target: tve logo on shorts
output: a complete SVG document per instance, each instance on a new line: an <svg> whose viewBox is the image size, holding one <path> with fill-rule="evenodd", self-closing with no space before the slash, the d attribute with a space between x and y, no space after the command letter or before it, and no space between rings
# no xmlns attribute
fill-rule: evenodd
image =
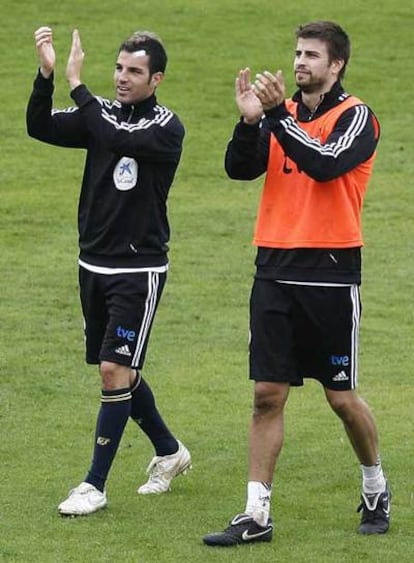
<svg viewBox="0 0 414 563"><path fill-rule="evenodd" d="M330 359L331 361L331 365L336 366L341 366L345 367L349 366L350 360L348 356L343 356L331 355Z"/></svg>
<svg viewBox="0 0 414 563"><path fill-rule="evenodd" d="M125 339L131 342L135 339L136 333L132 330L122 328L124 327L118 326L116 330L116 333L118 337Z"/></svg>

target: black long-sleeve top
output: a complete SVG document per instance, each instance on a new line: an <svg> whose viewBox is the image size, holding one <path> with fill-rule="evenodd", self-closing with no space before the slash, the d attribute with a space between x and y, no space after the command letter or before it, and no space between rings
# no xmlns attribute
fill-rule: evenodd
<svg viewBox="0 0 414 563"><path fill-rule="evenodd" d="M167 215L167 198L181 156L184 133L184 128L177 116L165 107L158 104L154 95L135 106L127 105L93 96L84 85L77 86L70 94L78 107L60 111L52 109L53 77L46 79L38 72L27 108L27 129L30 136L50 144L65 147L87 149L86 158L78 209L80 260L95 266L138 268L142 267L161 266L166 264L170 231Z"/></svg>

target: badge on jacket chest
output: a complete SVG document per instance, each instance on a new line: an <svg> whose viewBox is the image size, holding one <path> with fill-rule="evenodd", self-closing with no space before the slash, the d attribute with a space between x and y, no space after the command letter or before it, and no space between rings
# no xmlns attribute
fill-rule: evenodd
<svg viewBox="0 0 414 563"><path fill-rule="evenodd" d="M117 189L121 191L127 191L132 189L136 186L138 175L138 165L136 161L132 158L128 157L122 157L116 165L113 173L113 177L114 183Z"/></svg>

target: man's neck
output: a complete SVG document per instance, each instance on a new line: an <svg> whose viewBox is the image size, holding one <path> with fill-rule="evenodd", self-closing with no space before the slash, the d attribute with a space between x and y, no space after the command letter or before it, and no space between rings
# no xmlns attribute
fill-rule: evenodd
<svg viewBox="0 0 414 563"><path fill-rule="evenodd" d="M305 93L302 90L302 96L301 94L302 101L307 108L308 108L310 112L314 112L322 101L324 94L323 92L317 92L309 94Z"/></svg>
<svg viewBox="0 0 414 563"><path fill-rule="evenodd" d="M311 113L315 112L317 108L323 99L325 95L331 90L335 83L334 81L330 84L325 84L324 87L317 91L309 93L302 91L301 94L302 101L307 108L308 108Z"/></svg>

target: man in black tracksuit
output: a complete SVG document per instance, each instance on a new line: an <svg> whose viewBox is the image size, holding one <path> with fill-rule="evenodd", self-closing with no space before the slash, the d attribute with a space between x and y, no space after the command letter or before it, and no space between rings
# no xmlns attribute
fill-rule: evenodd
<svg viewBox="0 0 414 563"><path fill-rule="evenodd" d="M73 31L72 46L66 69L66 75L76 107L62 111L52 110L53 76L55 65L52 30L48 27L41 27L35 33L35 41L40 63L40 67L27 108L27 128L30 136L53 145L86 149L87 153L78 210L80 296L85 323L86 362L99 365L102 382L101 406L97 421L93 460L84 481L57 507L60 513L66 515L85 515L105 507L107 503L105 483L128 419L133 418L150 439L155 449L155 455L148 468L149 480L137 490L141 494L161 493L168 491L173 478L191 466L191 457L186 447L172 435L158 412L151 389L141 376L151 326L167 276L169 228L166 205L168 194L181 156L184 128L175 113L158 104L154 92L163 79L167 58L163 45L157 36L149 32L137 32L120 45L114 75L117 100L112 102L92 95L80 79L83 62L83 53L78 30Z"/></svg>

